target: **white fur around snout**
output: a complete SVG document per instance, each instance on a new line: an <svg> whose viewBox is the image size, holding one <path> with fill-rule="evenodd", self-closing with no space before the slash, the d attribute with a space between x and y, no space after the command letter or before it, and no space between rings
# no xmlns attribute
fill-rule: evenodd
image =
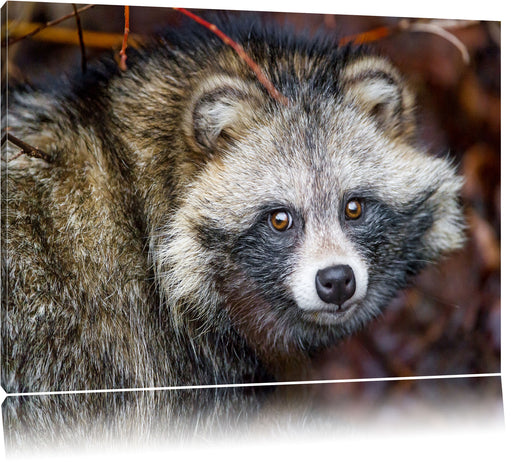
<svg viewBox="0 0 512 462"><path fill-rule="evenodd" d="M321 300L317 292L316 285L316 276L319 270L338 265L347 265L351 267L354 274L356 285L356 290L352 297L344 302L342 307L347 308L360 301L365 297L368 283L368 271L366 265L363 260L356 256L336 255L330 255L319 258L307 258L302 261L293 274L291 284L291 289L296 303L299 308L308 312L325 310L330 311L340 308L336 305L327 303Z"/></svg>

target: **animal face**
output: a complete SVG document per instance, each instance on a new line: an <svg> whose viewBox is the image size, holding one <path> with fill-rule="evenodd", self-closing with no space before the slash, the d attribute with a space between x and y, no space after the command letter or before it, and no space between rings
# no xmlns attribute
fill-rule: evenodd
<svg viewBox="0 0 512 462"><path fill-rule="evenodd" d="M242 82L216 77L214 83L196 97L188 124L190 137L195 146L209 153L210 158L187 189L186 198L169 225L169 238L160 249L160 263L170 276L164 283L170 297L206 302L207 294L217 294L219 303L226 307L231 321L245 334L268 343L316 348L353 331L377 313L427 261L437 258L441 252L458 246L461 242L460 213L456 201L460 180L446 161L429 156L409 145L406 134L409 95L397 82L394 71L384 61L361 60L347 68L341 78L343 91L296 99L286 106L266 103L261 92ZM187 294L179 287L180 275L188 275ZM204 319L213 314L204 312L197 316Z"/></svg>

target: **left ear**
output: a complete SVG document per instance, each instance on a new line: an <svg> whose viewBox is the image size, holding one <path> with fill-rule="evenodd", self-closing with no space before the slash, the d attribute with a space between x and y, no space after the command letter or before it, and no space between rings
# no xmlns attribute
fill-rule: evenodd
<svg viewBox="0 0 512 462"><path fill-rule="evenodd" d="M414 131L413 109L414 105L414 97L399 72L385 58L370 56L357 58L345 67L341 76L345 97L348 101L352 102L377 121L381 128L391 136L410 136Z"/></svg>

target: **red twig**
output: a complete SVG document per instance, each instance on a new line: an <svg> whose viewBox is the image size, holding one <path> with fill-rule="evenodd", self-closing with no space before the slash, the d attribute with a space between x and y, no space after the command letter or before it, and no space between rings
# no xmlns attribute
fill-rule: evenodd
<svg viewBox="0 0 512 462"><path fill-rule="evenodd" d="M381 39L388 36L397 31L402 29L398 27L382 26L377 28L364 32L352 35L346 36L340 39L338 43L340 47L352 42L356 44L360 44L367 43Z"/></svg>
<svg viewBox="0 0 512 462"><path fill-rule="evenodd" d="M187 16L208 29L216 35L226 44L234 49L236 53L240 56L253 71L260 82L267 90L273 98L282 104L288 104L288 99L278 91L266 76L256 62L249 57L240 44L237 43L220 30L213 24L199 17L186 9L174 7L174 9Z"/></svg>
<svg viewBox="0 0 512 462"><path fill-rule="evenodd" d="M79 9L74 12L52 21L50 21L38 27L29 33L19 37L8 39L7 42L2 41L2 46L8 45L9 46L15 43L24 39L32 36L44 29L58 24L74 16L78 13L81 13L95 6L96 5L90 4Z"/></svg>
<svg viewBox="0 0 512 462"><path fill-rule="evenodd" d="M124 6L125 25L124 30L124 34L122 46L120 53L121 58L120 65L121 70L125 71L127 70L126 59L127 59L126 50L128 41L129 29L129 6Z"/></svg>

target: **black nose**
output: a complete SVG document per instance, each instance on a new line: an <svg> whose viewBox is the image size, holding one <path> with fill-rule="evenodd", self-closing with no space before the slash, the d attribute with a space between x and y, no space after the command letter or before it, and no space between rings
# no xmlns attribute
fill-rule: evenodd
<svg viewBox="0 0 512 462"><path fill-rule="evenodd" d="M327 303L331 303L340 306L347 300L351 298L355 292L356 284L354 274L350 266L346 265L336 265L318 271L316 277L316 289L320 299Z"/></svg>

